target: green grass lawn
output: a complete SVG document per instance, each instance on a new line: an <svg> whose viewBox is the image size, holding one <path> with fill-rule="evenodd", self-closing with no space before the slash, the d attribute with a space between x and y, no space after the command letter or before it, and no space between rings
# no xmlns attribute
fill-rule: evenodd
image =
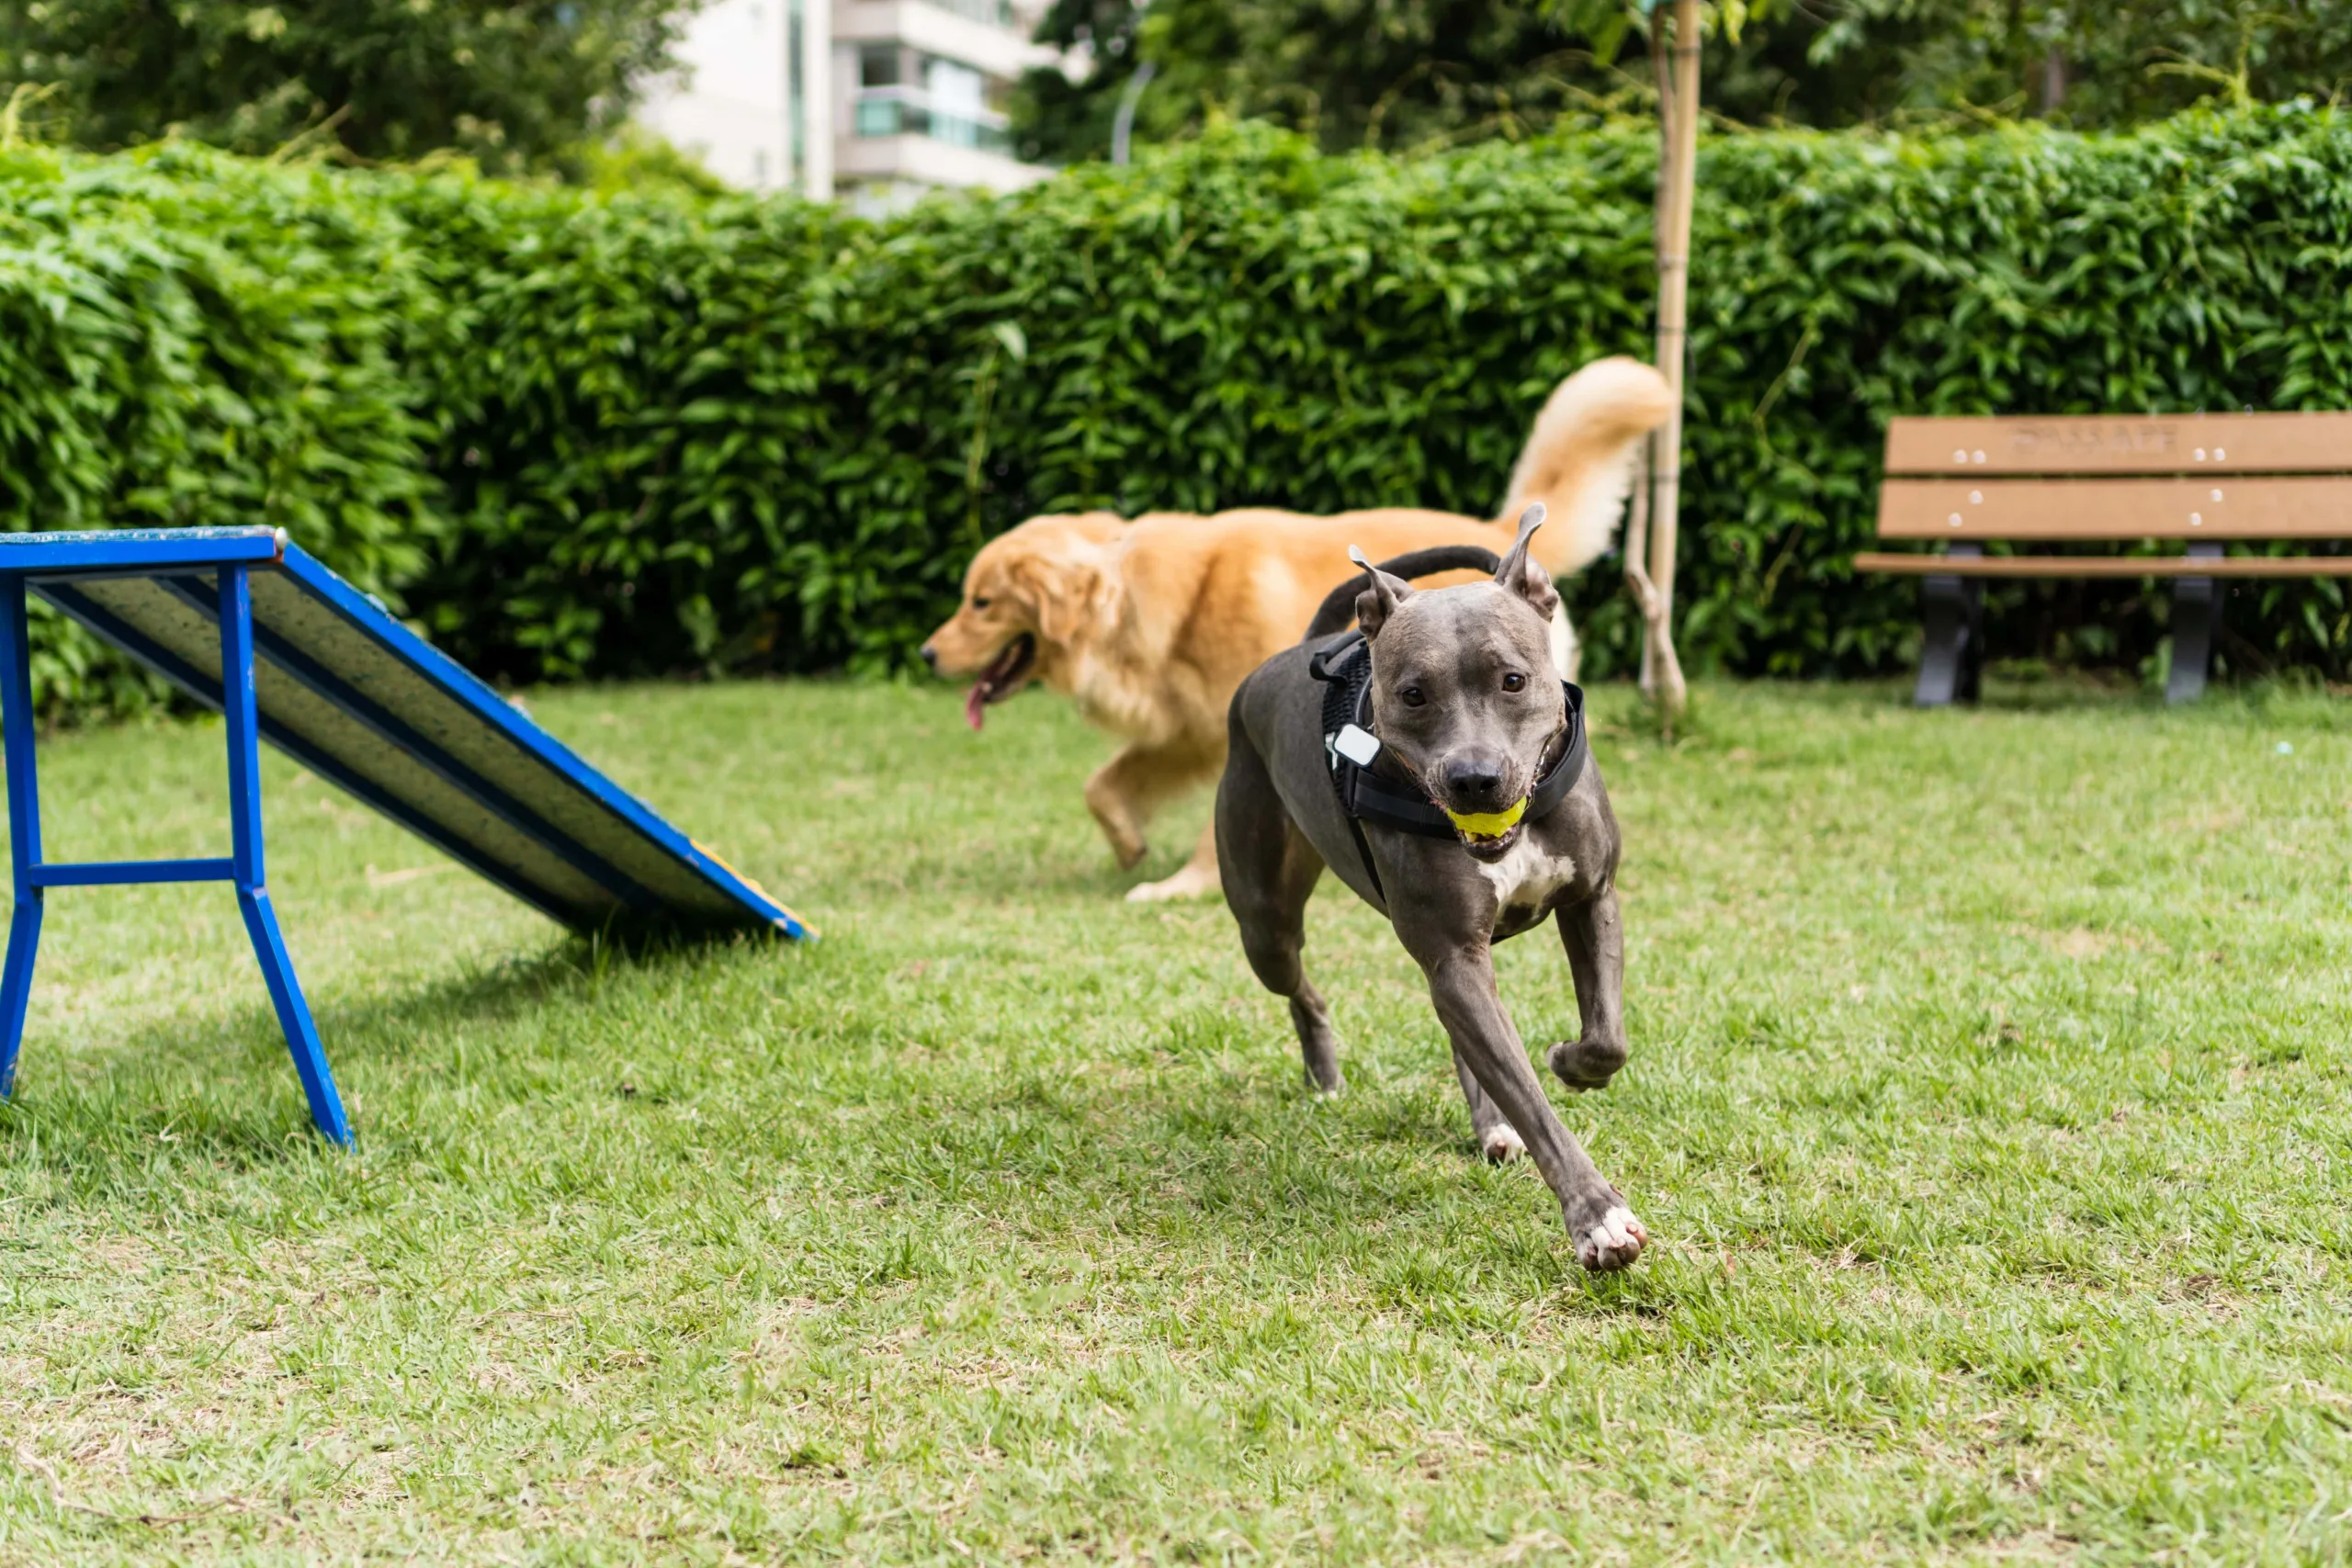
<svg viewBox="0 0 2352 1568"><path fill-rule="evenodd" d="M1345 1032L1346 1096L1309 1099L1283 1010L1250 980L1222 906L1128 907L1077 789L1106 745L1052 698L1024 696L970 736L946 689L754 684L563 691L536 700L549 725L821 927L810 950L749 942L631 959L583 945L277 758L266 769L274 889L359 1134L356 1153L317 1143L225 889L61 890L53 897L15 1107L0 1113L1 1562L536 1562L1082 1560L1385 1562L2337 1561L2352 1555L2352 1236L2347 1221L2352 719L2341 703L2277 693L2171 715L2137 699L2014 692L1978 713L1914 714L1894 688L1707 687L1696 734L1668 750L1639 728L1627 690L1599 692L1597 750L1623 822L1633 1063L1607 1093L1559 1103L1656 1238L1630 1275L1587 1279L1532 1169L1483 1168L1418 976L1376 918L1329 886L1310 915L1309 966ZM220 728L208 724L69 735L44 749L54 856L225 853ZM1532 1043L1555 1040L1575 1015L1566 966L1548 929L1502 950L1503 989ZM1171 870L1207 806L1178 812L1145 871Z"/></svg>

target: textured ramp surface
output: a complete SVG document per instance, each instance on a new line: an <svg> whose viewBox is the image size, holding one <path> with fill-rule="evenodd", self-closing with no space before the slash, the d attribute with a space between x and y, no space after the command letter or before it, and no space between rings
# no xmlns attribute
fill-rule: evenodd
<svg viewBox="0 0 2352 1568"><path fill-rule="evenodd" d="M287 544L277 563L250 570L261 733L270 743L560 921L582 930L615 926L766 927L797 938L808 933L796 916L587 764L509 703L297 547ZM165 574L31 578L34 592L211 706L220 705L220 658L215 573L165 570Z"/></svg>

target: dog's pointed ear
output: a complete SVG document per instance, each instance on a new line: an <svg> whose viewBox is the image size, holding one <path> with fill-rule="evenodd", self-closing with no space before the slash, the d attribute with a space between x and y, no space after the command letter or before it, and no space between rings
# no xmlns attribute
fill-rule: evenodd
<svg viewBox="0 0 2352 1568"><path fill-rule="evenodd" d="M1544 567L1530 554L1531 538L1546 518L1546 505L1540 501L1530 503L1521 517L1515 542L1498 564L1495 578L1497 584L1526 600L1543 617L1550 618L1558 606L1559 597Z"/></svg>
<svg viewBox="0 0 2352 1568"><path fill-rule="evenodd" d="M1400 603L1416 592L1408 582L1381 570L1370 561L1358 546L1350 546L1348 553L1351 560L1364 570L1369 585L1357 595L1356 608L1358 623L1367 640L1374 639Z"/></svg>

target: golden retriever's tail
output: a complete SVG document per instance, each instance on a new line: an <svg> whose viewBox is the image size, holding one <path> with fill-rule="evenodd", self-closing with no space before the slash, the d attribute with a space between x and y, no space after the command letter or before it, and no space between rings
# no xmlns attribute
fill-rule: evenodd
<svg viewBox="0 0 2352 1568"><path fill-rule="evenodd" d="M1640 438L1665 421L1672 406L1672 394L1664 378L1653 367L1624 356L1596 360L1565 379L1554 391L1538 416L1512 475L1500 515L1506 529L1531 502L1543 501L1551 519L1532 542L1532 552L1554 578L1565 580L1607 551L1622 513Z"/></svg>

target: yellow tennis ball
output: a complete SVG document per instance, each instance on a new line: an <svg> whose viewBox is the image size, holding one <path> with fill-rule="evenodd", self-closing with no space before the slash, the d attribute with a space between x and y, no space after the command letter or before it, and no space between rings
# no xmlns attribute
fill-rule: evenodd
<svg viewBox="0 0 2352 1568"><path fill-rule="evenodd" d="M1528 803L1526 797L1522 797L1502 813L1458 813L1447 808L1445 814L1457 829L1474 836L1490 838L1499 837L1523 818Z"/></svg>

